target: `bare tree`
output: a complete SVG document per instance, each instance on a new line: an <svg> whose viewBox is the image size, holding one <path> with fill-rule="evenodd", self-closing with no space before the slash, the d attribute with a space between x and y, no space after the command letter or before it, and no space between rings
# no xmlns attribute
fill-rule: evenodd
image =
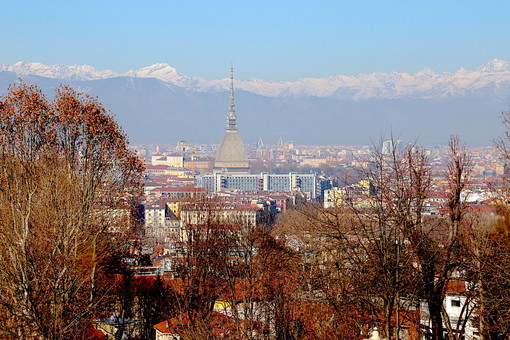
<svg viewBox="0 0 510 340"><path fill-rule="evenodd" d="M464 258L462 255L459 229L464 216L465 206L461 194L468 182L471 168L471 160L465 146L461 146L459 138L454 136L450 140L447 172L445 175L447 183L446 191L448 212L448 218L429 221L428 225L417 215L418 221L409 228L406 228L407 234L417 256L419 276L421 281L421 296L427 303L431 324L430 332L433 339L444 339L444 323L449 331L449 338L453 337L449 321L446 317L444 305L447 286L451 278L461 267Z"/></svg>
<svg viewBox="0 0 510 340"><path fill-rule="evenodd" d="M360 169L362 182L345 187L337 199L337 207L329 209L306 207L296 212L296 219L287 213L286 221L276 225L281 229L279 236L284 237L307 255L305 275L309 290L322 297L323 301L337 309L339 315L347 316L349 311L356 311L349 320L344 320L344 324L358 325L358 331L366 333L368 326L381 326L382 335L399 339L401 323L419 322L417 315L407 311L407 307L418 306L420 298L425 300L429 310L431 322L430 335L435 339L443 339L443 332L448 330L450 338L454 338L454 330L444 312L444 301L449 279L461 271L467 257L462 253L461 230L464 214L464 205L461 194L469 178L470 159L465 147L461 146L458 138L454 137L450 140L448 170L445 176L448 214L444 217L424 217L424 205L431 192L431 171L425 151L413 144L402 151L397 150L396 143L390 143L394 147L382 151L375 147L367 166Z"/></svg>
<svg viewBox="0 0 510 340"><path fill-rule="evenodd" d="M181 261L177 269L179 282L182 286L182 292L178 297L178 310L182 313L187 313L191 324L207 319L212 311L216 300L226 292L227 278L232 271L234 263L231 259L231 254L236 248L239 241L240 227L223 219L224 204L220 199L198 198L193 201L183 203L181 214L183 221L183 229L181 233L182 248Z"/></svg>
<svg viewBox="0 0 510 340"><path fill-rule="evenodd" d="M363 180L357 184L345 187L339 194L336 208L325 209L315 206L306 207L295 212L297 218L287 217L280 235L299 239L298 243L305 256L308 289L337 311L337 323L356 329L352 334L366 333L374 326L382 326L382 334L387 337L394 336L398 338L400 324L408 321L410 313L400 313L407 310L410 300L415 306L417 281L413 266L414 256L407 237L417 224L421 223L421 209L430 185L430 173L427 159L423 150L412 146L400 153L395 146L389 153L374 149L367 167L361 168L357 177Z"/></svg>
<svg viewBox="0 0 510 340"><path fill-rule="evenodd" d="M510 211L508 207L509 177L505 170L500 182L493 184L493 193L497 203L496 205L498 215L497 219L486 216L475 216L479 221L470 228L466 240L467 245L473 260L469 269L472 276L472 281L476 283L476 298L477 309L476 314L479 324L480 339L492 339L507 338L510 333L510 307L508 301L510 301L509 252L510 241L508 234L510 223ZM508 143L510 139L510 111L502 112L502 122L505 128L504 135L495 141L495 147L500 153L501 158L507 168L510 160L510 148Z"/></svg>

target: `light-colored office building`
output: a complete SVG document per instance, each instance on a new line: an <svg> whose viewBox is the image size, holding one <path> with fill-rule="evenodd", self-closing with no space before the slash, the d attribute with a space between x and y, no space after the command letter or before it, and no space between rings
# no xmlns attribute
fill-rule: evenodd
<svg viewBox="0 0 510 340"><path fill-rule="evenodd" d="M317 189L318 180L316 174L298 174L293 172L286 174L271 174L267 173L255 174L240 174L224 172L218 172L211 175L197 176L197 186L205 188L208 193L215 193L230 189L234 189L246 191L274 191L281 192L300 191L307 195L307 199L314 199L318 196Z"/></svg>

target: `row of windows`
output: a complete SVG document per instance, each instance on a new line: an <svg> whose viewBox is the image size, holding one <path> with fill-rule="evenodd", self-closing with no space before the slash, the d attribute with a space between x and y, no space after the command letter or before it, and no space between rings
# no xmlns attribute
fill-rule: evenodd
<svg viewBox="0 0 510 340"><path fill-rule="evenodd" d="M199 185L203 186L207 191L212 192L216 191L216 185L219 185L223 188L255 191L264 188L264 183L268 191L285 191L292 190L294 186L302 188L306 192L315 192L316 179L314 175L293 175L292 179L289 175L275 175L253 176L248 175L244 176L202 176L198 178ZM216 183L217 180L221 182Z"/></svg>

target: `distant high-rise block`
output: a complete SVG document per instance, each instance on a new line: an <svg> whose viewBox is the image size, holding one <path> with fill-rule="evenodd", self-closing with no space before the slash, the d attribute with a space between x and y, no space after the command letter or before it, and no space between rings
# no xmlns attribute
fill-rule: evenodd
<svg viewBox="0 0 510 340"><path fill-rule="evenodd" d="M230 189L236 189L246 191L271 191L282 192L299 191L306 195L309 199L315 199L318 195L317 184L318 186L317 176L314 174L298 174L293 172L286 174L271 174L267 173L255 174L227 173L218 172L212 175L197 176L197 185L206 189L207 192L215 193Z"/></svg>

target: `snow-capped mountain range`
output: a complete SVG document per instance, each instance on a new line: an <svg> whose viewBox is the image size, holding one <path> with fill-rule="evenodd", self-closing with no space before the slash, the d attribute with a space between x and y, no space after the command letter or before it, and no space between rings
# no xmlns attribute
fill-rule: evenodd
<svg viewBox="0 0 510 340"><path fill-rule="evenodd" d="M368 144L390 131L404 140L419 140L421 144L444 145L452 133L459 135L472 145L488 145L502 133L501 112L508 110L510 91L510 63L495 59L473 70L460 69L454 72L436 73L428 69L409 74L404 72L339 75L318 79L308 78L290 82L281 82L256 79L235 80L236 94L236 106L240 130L245 142L257 141L260 136L268 143L275 142L281 137L299 144ZM0 65L0 98L7 93L9 85L21 78L29 84L37 84L45 94L52 96L55 88L64 83L83 93L96 97L113 113L134 142L143 143L166 143L179 140L193 140L204 143L218 143L224 132L224 121L228 106L229 78L213 80L183 75L167 64L158 64L120 74L110 71L101 71L86 65L69 66L19 62L13 65Z"/></svg>
<svg viewBox="0 0 510 340"><path fill-rule="evenodd" d="M436 73L429 69L425 69L415 73L408 73L404 72L359 74L350 76L342 75L336 75L325 78L304 78L293 82L289 81L283 82L257 79L235 80L235 87L256 94L269 97L319 97L324 98L361 100L366 99L389 99L410 98L433 99L460 97L467 95L490 94L499 97L508 97L510 90L510 63L499 59L495 59L473 70L467 70L462 68L455 72ZM0 71L7 71L14 72L19 75L32 75L69 80L93 80L120 77L155 78L190 91L199 92L216 92L228 90L229 79L208 80L200 77L189 77L178 72L175 68L163 63L156 64L136 70L131 70L121 74L108 70L100 71L89 65L66 65L58 64L48 65L32 62L19 62L13 65L0 65Z"/></svg>

